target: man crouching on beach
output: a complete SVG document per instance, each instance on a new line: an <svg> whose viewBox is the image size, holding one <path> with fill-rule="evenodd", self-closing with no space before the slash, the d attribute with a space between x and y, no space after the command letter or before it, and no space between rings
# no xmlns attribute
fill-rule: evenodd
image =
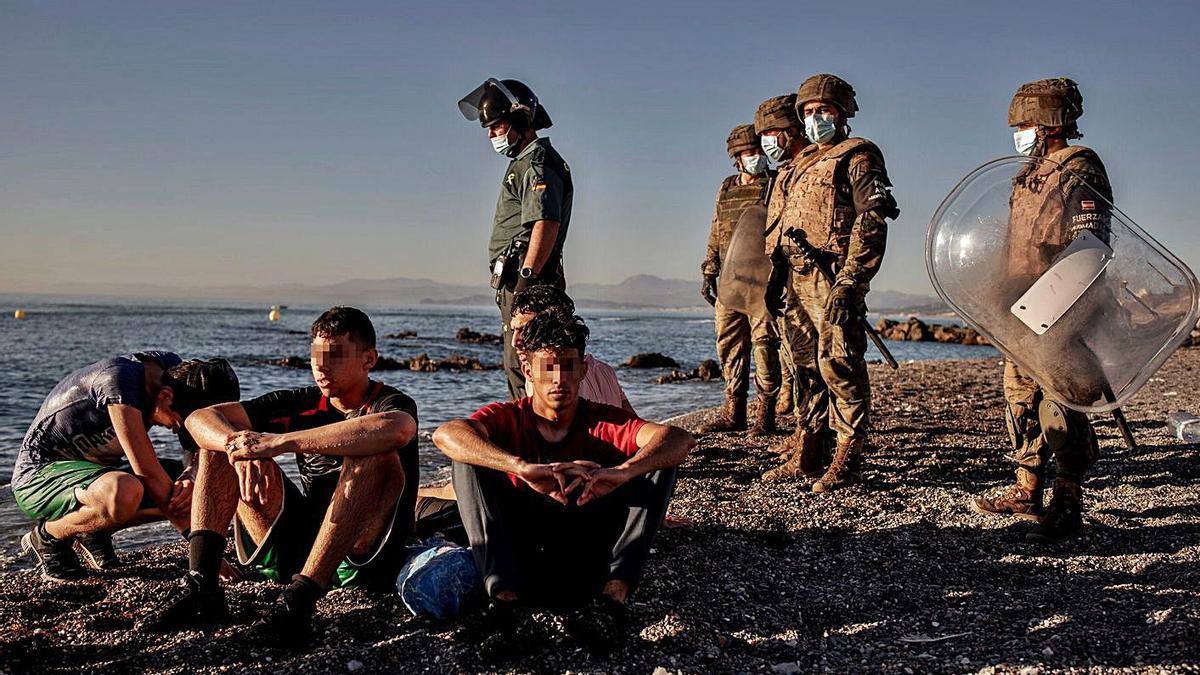
<svg viewBox="0 0 1200 675"><path fill-rule="evenodd" d="M693 437L682 429L650 423L620 409L578 398L579 385L586 374L585 353L588 329L577 316L547 310L522 327L522 369L534 386L531 398L487 405L468 418L445 423L434 433L433 441L453 462L453 482L475 560L491 600L485 614L497 640L508 641L519 627L518 606L568 609L567 631L593 650L609 650L623 639L627 622L626 601L638 581L674 488L675 470L695 445Z"/></svg>
<svg viewBox="0 0 1200 675"><path fill-rule="evenodd" d="M138 626L147 629L187 628L221 621L228 612L217 574L231 521L240 562L256 566L269 579L288 584L273 606L251 628L250 639L266 643L302 645L311 632L316 603L330 587L352 586L394 589L395 577L405 558L404 541L412 529L417 483L417 413L414 401L398 390L368 378L378 358L375 331L367 315L352 307L333 307L311 324L311 368L317 386L272 392L248 401L219 405L194 413L186 424L201 449L189 538L189 572ZM286 453L295 453L304 492L288 480L271 458Z"/></svg>
<svg viewBox="0 0 1200 675"><path fill-rule="evenodd" d="M194 465L159 456L147 430L157 424L178 433L185 451L196 450L182 426L185 419L198 408L239 398L238 379L225 360L184 362L173 352L149 351L105 359L72 372L50 392L26 434L14 465L12 484L16 505L37 524L21 540L21 547L35 562L43 580L54 582L74 580L86 575L79 558L94 570L108 570L121 565L113 546L112 532L165 518L181 532L188 530Z"/></svg>

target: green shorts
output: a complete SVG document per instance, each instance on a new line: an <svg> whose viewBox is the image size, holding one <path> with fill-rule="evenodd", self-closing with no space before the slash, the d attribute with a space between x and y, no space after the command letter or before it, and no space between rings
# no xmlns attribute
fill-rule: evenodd
<svg viewBox="0 0 1200 675"><path fill-rule="evenodd" d="M251 565L271 581L286 583L296 574L301 572L314 543L337 484L338 473L316 477L307 495L287 478L283 479L283 503L263 542L256 544L242 526L238 518L234 518L234 542L239 561L242 565ZM393 507L391 524L371 553L361 556L349 556L340 562L330 584L330 588L355 587L394 591L396 577L407 556L406 540L412 529L411 524L400 523L401 505L399 499Z"/></svg>
<svg viewBox="0 0 1200 675"><path fill-rule="evenodd" d="M18 507L30 518L39 522L56 520L79 508L80 504L75 494L77 489L86 490L99 476L115 471L133 474L132 468L127 462L113 465L105 465L82 460L66 460L49 463L41 467L22 486L12 489ZM173 480L183 473L182 461L170 459L160 459L160 464ZM153 505L145 495L140 508L152 508Z"/></svg>

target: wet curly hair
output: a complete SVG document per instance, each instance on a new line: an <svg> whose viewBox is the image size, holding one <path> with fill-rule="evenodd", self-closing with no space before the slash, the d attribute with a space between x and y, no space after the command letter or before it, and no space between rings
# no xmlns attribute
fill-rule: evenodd
<svg viewBox="0 0 1200 675"><path fill-rule="evenodd" d="M359 309L347 306L335 306L326 311L315 320L310 329L310 335L313 339L319 336L326 338L333 338L343 335L349 335L351 340L364 350L376 348L376 332L368 315Z"/></svg>
<svg viewBox="0 0 1200 675"><path fill-rule="evenodd" d="M548 310L540 313L523 328L521 351L528 355L541 351L557 351L571 349L576 349L581 357L585 352L587 342L590 336L590 331L582 319L575 314L558 310Z"/></svg>
<svg viewBox="0 0 1200 675"><path fill-rule="evenodd" d="M564 291L550 284L541 284L528 287L515 295L512 302L511 309L512 314L532 313L537 314L550 310L560 310L569 314L575 314L575 303Z"/></svg>

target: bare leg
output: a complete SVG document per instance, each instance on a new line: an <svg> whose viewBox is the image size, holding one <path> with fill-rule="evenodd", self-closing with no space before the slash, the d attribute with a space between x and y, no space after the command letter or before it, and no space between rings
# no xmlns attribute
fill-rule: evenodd
<svg viewBox="0 0 1200 675"><path fill-rule="evenodd" d="M144 490L141 481L134 475L123 472L112 471L101 475L84 490L77 489L75 495L81 507L58 519L46 523L46 531L55 538L62 539L85 533L116 530L146 521L132 522L138 513Z"/></svg>
<svg viewBox="0 0 1200 675"><path fill-rule="evenodd" d="M398 455L389 452L365 457L345 458L335 492L303 569L303 574L323 587L327 587L336 568L349 553L368 553L390 525L396 502L402 494L406 479Z"/></svg>
<svg viewBox="0 0 1200 675"><path fill-rule="evenodd" d="M191 528L193 532L204 530L218 533L222 535L227 531L238 505L239 490L237 476L224 452L200 450L191 510Z"/></svg>

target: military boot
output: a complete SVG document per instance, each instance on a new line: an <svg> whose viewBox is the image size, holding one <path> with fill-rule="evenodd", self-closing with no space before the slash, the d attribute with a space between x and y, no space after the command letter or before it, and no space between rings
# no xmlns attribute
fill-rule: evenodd
<svg viewBox="0 0 1200 675"><path fill-rule="evenodd" d="M713 421L701 426L698 430L702 433L744 431L747 427L747 400L745 396L736 397L727 395L725 409L722 415Z"/></svg>
<svg viewBox="0 0 1200 675"><path fill-rule="evenodd" d="M994 497L979 496L973 499L971 504L972 510L985 515L1011 515L1024 520L1041 521L1043 514L1043 497L1044 485L1039 472L1019 465L1016 472L1016 483Z"/></svg>
<svg viewBox="0 0 1200 675"><path fill-rule="evenodd" d="M793 394L791 386L784 386L781 390L775 406L775 411L777 416L782 417L791 414L795 407Z"/></svg>
<svg viewBox="0 0 1200 675"><path fill-rule="evenodd" d="M821 455L823 447L823 438L821 434L813 433L798 427L796 432L784 443L785 453L789 453L786 460L782 465L763 474L762 479L766 482L779 482L807 477L812 478L820 475Z"/></svg>
<svg viewBox="0 0 1200 675"><path fill-rule="evenodd" d="M1082 527L1082 491L1078 482L1070 479L1059 477L1054 482L1052 497L1038 528L1026 535L1026 540L1035 543L1059 543L1075 536Z"/></svg>
<svg viewBox="0 0 1200 675"><path fill-rule="evenodd" d="M838 439L837 446L832 461L822 477L813 484L812 491L819 494L833 491L861 481L862 448L865 442L861 439Z"/></svg>
<svg viewBox="0 0 1200 675"><path fill-rule="evenodd" d="M776 402L774 398L764 397L760 397L758 401L754 422L749 431L750 435L759 437L772 435L776 430Z"/></svg>

